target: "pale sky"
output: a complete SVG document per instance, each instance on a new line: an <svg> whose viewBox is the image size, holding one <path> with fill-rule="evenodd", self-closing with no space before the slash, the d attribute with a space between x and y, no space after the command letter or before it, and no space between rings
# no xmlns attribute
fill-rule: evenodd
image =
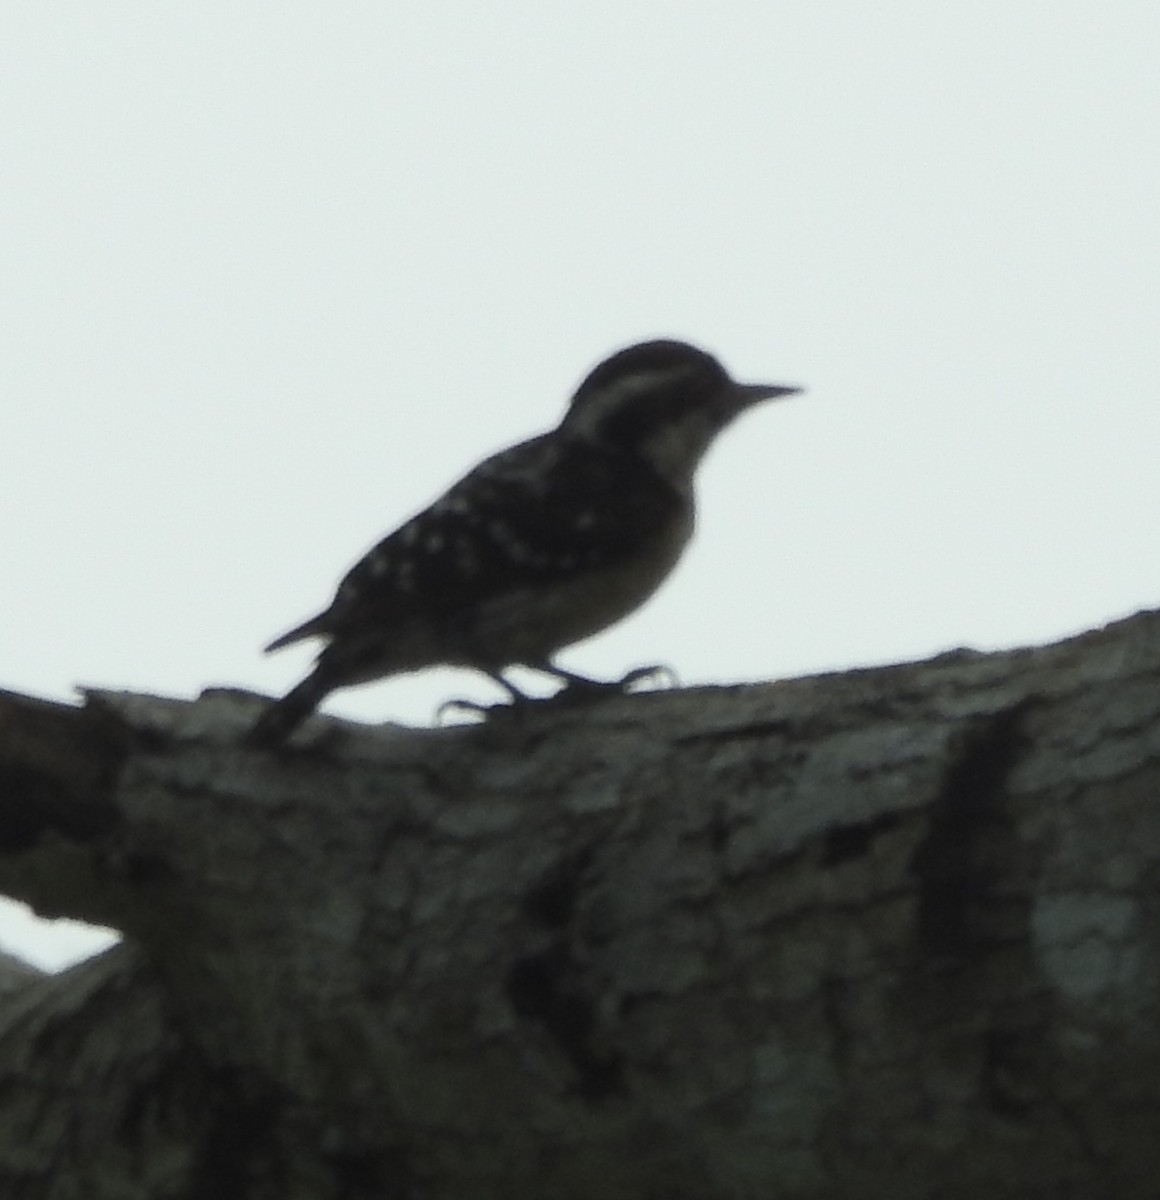
<svg viewBox="0 0 1160 1200"><path fill-rule="evenodd" d="M533 3L107 2L98 5L37 0L0 11L0 348L4 401L0 687L66 700L80 684L192 696L210 684L283 692L309 665L308 646L263 659L262 644L326 604L339 577L366 548L489 452L555 424L576 381L609 351L647 336L683 336L717 353L740 378L807 385L806 397L757 411L722 439L701 475L701 532L680 570L640 615L561 658L573 668L610 677L640 663L669 663L685 682L763 680L927 656L955 646L994 648L1048 641L1160 602L1160 558L1152 525L1160 508L1160 6L1153 1L991 0L958 6L919 0L590 0L581 6ZM449 695L492 699L491 685L466 673L435 672L338 695L330 711L423 724ZM45 966L67 962L99 945L87 931L32 923L15 908L0 913L0 943Z"/></svg>

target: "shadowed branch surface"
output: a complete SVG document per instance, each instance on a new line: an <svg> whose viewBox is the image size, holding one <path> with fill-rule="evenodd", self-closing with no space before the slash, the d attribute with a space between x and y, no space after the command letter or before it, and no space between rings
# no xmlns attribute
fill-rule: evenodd
<svg viewBox="0 0 1160 1200"><path fill-rule="evenodd" d="M984 655L962 650L922 663L766 684L618 697L584 706L497 713L484 725L438 729L366 728L317 717L277 754L239 745L262 700L239 692L211 691L195 702L92 692L81 709L0 695L0 889L46 912L120 928L124 944L57 977L0 962L0 1194L7 1197L449 1200L465 1196L700 1200L1090 1197L1154 1199L1160 1168L1160 613L1147 613L1054 646Z"/></svg>

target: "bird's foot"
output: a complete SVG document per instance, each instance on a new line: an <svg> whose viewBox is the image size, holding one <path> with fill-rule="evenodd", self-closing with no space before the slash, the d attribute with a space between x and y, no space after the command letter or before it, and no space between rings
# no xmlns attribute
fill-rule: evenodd
<svg viewBox="0 0 1160 1200"><path fill-rule="evenodd" d="M554 669L553 674L564 680L565 686L551 698L552 702L569 703L584 702L614 695L621 695L640 690L651 690L677 685L676 673L667 666L660 664L634 668L618 679L602 681ZM650 684L646 688L638 688L637 684Z"/></svg>
<svg viewBox="0 0 1160 1200"><path fill-rule="evenodd" d="M437 724L443 725L449 716L467 716L483 721L503 713L524 712L533 706L582 704L601 699L642 690L657 690L678 685L676 673L668 666L657 664L632 669L620 678L612 680L597 680L553 666L536 666L561 681L565 685L549 697L535 697L521 691L497 673L490 676L507 691L510 698L510 703L487 704L460 698L443 701L436 711Z"/></svg>
<svg viewBox="0 0 1160 1200"><path fill-rule="evenodd" d="M679 681L676 670L664 664L653 664L632 669L625 674L617 684L623 692L659 690L678 687ZM637 683L647 683L648 687L636 688Z"/></svg>
<svg viewBox="0 0 1160 1200"><path fill-rule="evenodd" d="M499 671L487 671L488 676L508 694L511 703L487 704L461 698L451 699L440 704L436 712L436 721L442 725L449 714L468 715L484 722L495 712L510 712L538 702L534 698L523 692L513 684Z"/></svg>
<svg viewBox="0 0 1160 1200"><path fill-rule="evenodd" d="M511 705L503 704L489 705L462 698L453 698L440 703L436 711L436 723L440 726L448 723L447 718L452 715L464 715L476 718L481 721L486 720L491 712L498 708L507 708Z"/></svg>

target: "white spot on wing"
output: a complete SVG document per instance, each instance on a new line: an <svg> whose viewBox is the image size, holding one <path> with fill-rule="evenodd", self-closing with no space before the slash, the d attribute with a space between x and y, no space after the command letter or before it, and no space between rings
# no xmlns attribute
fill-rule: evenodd
<svg viewBox="0 0 1160 1200"><path fill-rule="evenodd" d="M439 500L434 507L437 511L463 516L469 514L470 506L462 494L451 493Z"/></svg>
<svg viewBox="0 0 1160 1200"><path fill-rule="evenodd" d="M488 531L494 541L511 562L524 563L534 561L535 557L531 549L526 543L516 536L508 524L500 519L494 519L488 522Z"/></svg>

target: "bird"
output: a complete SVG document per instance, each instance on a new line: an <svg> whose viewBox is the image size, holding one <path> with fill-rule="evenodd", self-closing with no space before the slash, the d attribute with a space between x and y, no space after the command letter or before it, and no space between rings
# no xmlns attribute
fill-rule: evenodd
<svg viewBox="0 0 1160 1200"><path fill-rule="evenodd" d="M490 677L515 704L532 701L504 675L511 666L526 666L561 681L560 692L621 691L655 668L639 669L611 682L588 679L554 663L556 652L603 630L642 606L672 571L689 542L695 523L694 473L716 436L749 407L802 392L799 386L737 382L714 355L682 340L657 339L626 346L603 360L582 379L556 428L487 457L432 504L377 543L342 579L328 608L268 643L267 653L313 637L324 643L308 676L264 710L247 735L249 745L277 748L334 690L438 665L472 668Z"/></svg>

